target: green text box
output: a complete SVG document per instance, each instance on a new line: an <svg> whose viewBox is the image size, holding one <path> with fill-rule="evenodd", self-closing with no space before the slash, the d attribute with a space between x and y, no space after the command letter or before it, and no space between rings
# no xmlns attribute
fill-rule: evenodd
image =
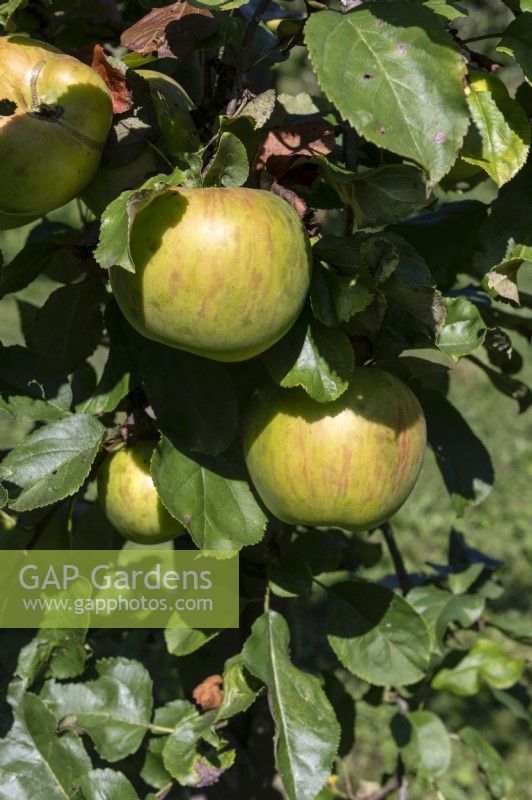
<svg viewBox="0 0 532 800"><path fill-rule="evenodd" d="M150 549L74 551L62 550L2 551L0 562L0 628L167 628L238 628L239 601L238 556L232 552L184 551L148 548Z"/></svg>

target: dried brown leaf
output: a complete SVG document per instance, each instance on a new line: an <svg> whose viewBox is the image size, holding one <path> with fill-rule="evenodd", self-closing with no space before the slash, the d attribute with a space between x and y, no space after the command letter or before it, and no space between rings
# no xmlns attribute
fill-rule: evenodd
<svg viewBox="0 0 532 800"><path fill-rule="evenodd" d="M262 143L256 155L253 167L255 171L267 170L270 174L277 178L282 177L289 169L296 158L330 154L335 147L335 136L333 128L326 122L319 120L307 120L290 126L272 129Z"/></svg>
<svg viewBox="0 0 532 800"><path fill-rule="evenodd" d="M196 44L212 35L217 28L217 24L211 12L207 9L193 7L184 0L168 6L153 9L146 15L123 33L121 37L121 42L124 47L144 55L156 53L159 58L166 57L182 58L194 49Z"/></svg>

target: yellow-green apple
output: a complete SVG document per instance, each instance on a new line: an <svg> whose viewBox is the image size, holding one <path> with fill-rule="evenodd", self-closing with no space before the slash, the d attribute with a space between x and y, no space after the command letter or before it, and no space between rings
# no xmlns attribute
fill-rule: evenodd
<svg viewBox="0 0 532 800"><path fill-rule="evenodd" d="M403 504L411 492L420 472L426 445L426 424L421 406L409 387L391 374L376 368L356 368L347 391L334 402L322 404L313 400L301 389L277 390L267 402L255 398L247 417L244 436L245 459L253 484L267 508L283 522L315 526L334 526L353 531L372 529L387 521Z"/></svg>
<svg viewBox="0 0 532 800"><path fill-rule="evenodd" d="M127 539L142 544L155 544L168 541L186 532L181 524L173 518L163 505L158 495L150 473L150 462L155 446L154 441L140 440L133 445L123 448L109 455L99 470L97 478L98 499L108 519L116 530Z"/></svg>
<svg viewBox="0 0 532 800"><path fill-rule="evenodd" d="M164 142L160 136L155 143L155 149L150 143L146 143L138 154L130 162L117 164L107 161L105 152L95 177L81 194L82 199L88 207L96 216L100 216L109 203L125 190L137 188L150 176L166 169L167 165L159 154L160 149L164 149ZM200 145L198 134L190 113L193 106L191 99L181 85L167 75L151 70L136 70L135 73L147 81L154 103L160 96L171 111L172 139L174 147L184 153L195 151Z"/></svg>
<svg viewBox="0 0 532 800"><path fill-rule="evenodd" d="M49 45L16 35L0 38L0 229L18 227L65 204L78 194L95 175L112 119L112 102L105 83L93 69Z"/></svg>
<svg viewBox="0 0 532 800"><path fill-rule="evenodd" d="M309 288L311 265L310 244L300 218L290 205L271 192L245 188L179 188L175 187L156 198L136 216L132 226L129 246L136 273L115 266L111 270L111 282L117 302L130 323L144 336L176 348L219 361L240 361L253 357L271 346L287 332L299 315Z"/></svg>

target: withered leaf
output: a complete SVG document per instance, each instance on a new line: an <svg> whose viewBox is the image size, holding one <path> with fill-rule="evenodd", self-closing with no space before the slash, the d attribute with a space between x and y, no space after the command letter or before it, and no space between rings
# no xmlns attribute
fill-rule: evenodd
<svg viewBox="0 0 532 800"><path fill-rule="evenodd" d="M110 92L112 100L114 114L122 114L132 108L133 104L133 98L126 82L126 73L113 65L108 59L101 45L97 44L93 48L91 62L91 66L101 77L105 82Z"/></svg>
<svg viewBox="0 0 532 800"><path fill-rule="evenodd" d="M167 57L182 58L194 49L196 44L212 35L217 28L217 24L211 12L207 9L193 7L184 0L182 0L165 7L152 9L149 13L124 32L121 37L121 42L124 47L144 55L156 53L159 58Z"/></svg>
<svg viewBox="0 0 532 800"><path fill-rule="evenodd" d="M255 171L267 170L270 174L277 178L282 177L290 168L295 159L304 156L328 155L335 147L335 136L334 131L328 123L320 120L308 120L285 127L272 129L265 138L258 150L253 167Z"/></svg>

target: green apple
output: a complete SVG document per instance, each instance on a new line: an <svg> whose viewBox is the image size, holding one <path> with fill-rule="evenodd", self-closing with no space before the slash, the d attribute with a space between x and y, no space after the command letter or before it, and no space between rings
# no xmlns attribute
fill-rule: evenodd
<svg viewBox="0 0 532 800"><path fill-rule="evenodd" d="M219 361L240 361L253 357L270 347L286 333L299 315L309 288L311 268L311 253L307 235L299 216L289 204L271 192L244 188L175 188L159 196L138 214L132 226L129 246L136 273L117 267L111 269L111 283L117 302L130 323L144 336L176 348Z"/></svg>
<svg viewBox="0 0 532 800"><path fill-rule="evenodd" d="M127 539L142 544L154 544L166 542L186 532L183 526L173 518L163 505L158 495L150 473L150 463L155 445L154 441L139 440L132 446L124 448L108 456L98 473L97 479L98 499L108 519L115 529Z"/></svg>
<svg viewBox="0 0 532 800"><path fill-rule="evenodd" d="M107 206L124 191L139 187L149 176L167 169L168 165L157 152L165 147L164 141L157 140L154 148L150 143L146 143L137 155L126 163L107 163L105 154L94 178L81 194L82 199L88 207L96 216L100 216ZM151 70L136 70L135 73L146 80L155 104L160 97L171 111L169 123L172 127L171 137L174 147L182 153L192 152L200 148L200 142L190 111L193 107L192 101L181 85L167 75Z"/></svg>
<svg viewBox="0 0 532 800"><path fill-rule="evenodd" d="M96 172L112 119L112 102L105 83L95 71L88 66L48 45L20 36L14 35L0 38L0 229L19 227L63 205L79 194Z"/></svg>
<svg viewBox="0 0 532 800"><path fill-rule="evenodd" d="M273 514L286 523L314 526L334 526L353 531L372 529L387 521L403 504L413 489L422 465L426 444L426 427L423 412L417 398L405 384L390 374L375 368L356 368L348 389L339 399L331 403L319 404L300 389L279 390L266 402L255 399L248 414L244 435L245 458L252 481L263 502Z"/></svg>

